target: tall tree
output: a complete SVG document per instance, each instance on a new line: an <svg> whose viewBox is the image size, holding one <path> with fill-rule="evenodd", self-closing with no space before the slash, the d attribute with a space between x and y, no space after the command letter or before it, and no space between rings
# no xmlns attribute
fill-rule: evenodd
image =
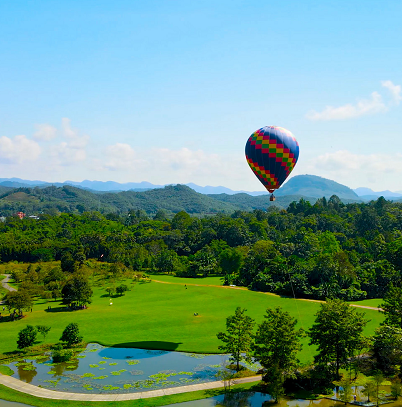
<svg viewBox="0 0 402 407"><path fill-rule="evenodd" d="M362 334L365 326L368 321L364 318L364 313L360 313L354 307L350 307L346 302L336 299L334 300L327 300L327 302L321 305L321 309L317 312L315 321L308 333L310 337L310 344L318 345L318 355L315 356L315 362L329 369L339 379L339 369L347 363L348 359L353 356L355 352L361 345L364 338Z"/></svg>
<svg viewBox="0 0 402 407"><path fill-rule="evenodd" d="M382 325L376 329L373 339L373 351L379 368L385 373L390 374L394 372L399 365L402 374L402 329L394 326Z"/></svg>
<svg viewBox="0 0 402 407"><path fill-rule="evenodd" d="M226 322L226 332L219 332L217 335L218 339L224 342L224 345L219 346L219 349L231 354L231 360L236 363L236 370L240 371L240 362L243 360L250 360L250 353L252 348L253 338L253 330L255 323L253 319L245 314L246 310L239 307L237 307L235 311L235 315L227 317Z"/></svg>
<svg viewBox="0 0 402 407"><path fill-rule="evenodd" d="M382 311L385 315L385 319L383 322L384 325L394 326L398 328L402 329L402 288L394 286L391 284L387 293L384 297L384 302L380 306Z"/></svg>
<svg viewBox="0 0 402 407"><path fill-rule="evenodd" d="M278 382L278 377L283 388L283 382L285 377L290 375L292 371L298 364L297 354L302 348L300 341L304 334L303 328L296 329L297 320L292 317L288 312L284 311L279 307L272 309L267 309L264 317L264 321L259 325L255 336L254 355L255 359L258 360L266 371L264 380L268 381L278 395L282 394Z"/></svg>

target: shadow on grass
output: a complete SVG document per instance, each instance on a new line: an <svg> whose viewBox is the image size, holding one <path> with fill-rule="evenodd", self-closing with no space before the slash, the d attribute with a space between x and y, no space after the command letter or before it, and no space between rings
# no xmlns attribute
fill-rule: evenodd
<svg viewBox="0 0 402 407"><path fill-rule="evenodd" d="M181 343L168 342L164 341L140 341L136 342L128 342L116 344L112 345L112 347L117 348L134 348L154 350L161 350L172 351L176 350Z"/></svg>
<svg viewBox="0 0 402 407"><path fill-rule="evenodd" d="M57 307L53 307L49 309L45 309L44 311L48 313L69 312L82 311L84 311L84 309L78 308L69 308L65 306L59 306Z"/></svg>

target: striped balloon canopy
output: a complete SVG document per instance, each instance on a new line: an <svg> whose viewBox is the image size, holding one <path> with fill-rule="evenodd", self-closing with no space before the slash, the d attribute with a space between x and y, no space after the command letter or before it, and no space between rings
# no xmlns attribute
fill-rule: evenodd
<svg viewBox="0 0 402 407"><path fill-rule="evenodd" d="M293 169L298 159L299 153L299 146L297 141L291 132L281 127L273 126L266 126L254 132L249 138L246 144L245 150L247 162L254 173L260 181L270 193L279 188L289 175Z"/></svg>

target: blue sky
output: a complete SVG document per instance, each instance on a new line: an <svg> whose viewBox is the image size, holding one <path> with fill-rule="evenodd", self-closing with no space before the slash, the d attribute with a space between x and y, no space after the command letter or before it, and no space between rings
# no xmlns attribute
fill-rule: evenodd
<svg viewBox="0 0 402 407"><path fill-rule="evenodd" d="M289 129L300 142L300 158L292 175L308 173L329 178L354 188L364 186L379 190L402 190L402 28L400 21L402 2L398 1L200 1L98 1L81 0L35 1L3 0L0 5L0 176L51 181L111 180L121 182L149 181L156 184L193 182L200 185L223 185L233 189L263 190L244 159L244 145L251 132L266 125L277 125Z"/></svg>

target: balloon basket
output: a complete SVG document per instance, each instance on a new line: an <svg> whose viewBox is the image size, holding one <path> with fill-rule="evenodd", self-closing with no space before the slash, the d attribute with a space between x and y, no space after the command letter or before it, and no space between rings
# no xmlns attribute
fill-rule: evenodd
<svg viewBox="0 0 402 407"><path fill-rule="evenodd" d="M276 199L276 197L272 194L270 197L270 201L275 201Z"/></svg>

